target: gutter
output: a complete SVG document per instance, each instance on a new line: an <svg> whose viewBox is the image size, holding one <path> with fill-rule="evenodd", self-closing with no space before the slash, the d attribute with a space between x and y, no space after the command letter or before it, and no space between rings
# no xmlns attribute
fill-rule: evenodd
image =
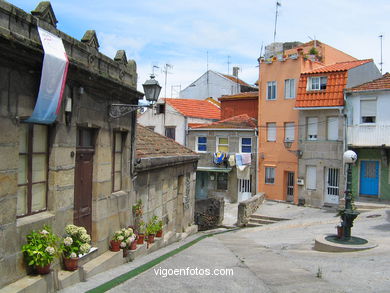
<svg viewBox="0 0 390 293"><path fill-rule="evenodd" d="M255 128L251 129L244 129L238 128L240 129L224 128L190 128L186 130L189 131L256 131L256 129Z"/></svg>
<svg viewBox="0 0 390 293"><path fill-rule="evenodd" d="M343 110L344 106L337 106L333 107L295 107L292 109L297 110L329 110L334 109Z"/></svg>

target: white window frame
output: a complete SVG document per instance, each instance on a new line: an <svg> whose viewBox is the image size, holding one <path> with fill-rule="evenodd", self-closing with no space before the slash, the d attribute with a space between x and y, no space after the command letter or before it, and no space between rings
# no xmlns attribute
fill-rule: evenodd
<svg viewBox="0 0 390 293"><path fill-rule="evenodd" d="M295 123L293 122L288 122L284 123L284 128L285 132L284 137L284 141L289 142L290 140L290 142L295 140Z"/></svg>
<svg viewBox="0 0 390 293"><path fill-rule="evenodd" d="M205 153L207 152L207 136L196 136L195 139L196 139L195 142L195 149L197 153ZM206 145L206 150L204 151L199 150L199 145L205 145ZM199 138L204 138L202 137L206 138L206 143L201 143L199 144Z"/></svg>
<svg viewBox="0 0 390 293"><path fill-rule="evenodd" d="M339 139L339 118L336 116L330 116L328 117L327 118L327 140L336 141Z"/></svg>
<svg viewBox="0 0 390 293"><path fill-rule="evenodd" d="M377 99L375 98L367 98L365 99L360 99L360 112L359 114L360 124L369 124L371 125L376 123L377 119ZM375 109L372 109L368 111L366 110L363 111L362 107L362 103L364 103L365 102L374 102L375 104ZM363 117L374 117L374 122L363 122ZM376 114L374 115L367 115L363 116L363 114ZM365 112L367 113L364 113Z"/></svg>
<svg viewBox="0 0 390 293"><path fill-rule="evenodd" d="M250 137L240 137L239 144L239 153L252 153L252 138ZM243 146L250 146L250 152L244 152L242 149ZM243 144L242 140L244 139L250 139L251 143L250 141L250 144Z"/></svg>
<svg viewBox="0 0 390 293"><path fill-rule="evenodd" d="M276 100L277 98L277 82L275 81L268 81L267 84L267 88L266 99L269 100ZM271 92L269 89L271 88ZM273 87L274 90L272 90ZM272 95L273 94L275 95Z"/></svg>
<svg viewBox="0 0 390 293"><path fill-rule="evenodd" d="M309 190L316 190L317 176L317 169L315 165L307 165L306 168L306 189Z"/></svg>
<svg viewBox="0 0 390 293"><path fill-rule="evenodd" d="M229 137L227 136L217 136L216 139L216 151L219 152L219 146L227 146L227 150L226 152L230 151L229 150ZM219 141L222 138L226 138L228 140L227 143L228 144L220 144ZM223 152L225 152L224 150Z"/></svg>
<svg viewBox="0 0 390 293"><path fill-rule="evenodd" d="M265 184L275 184L275 169L277 168L270 166L266 166L265 169Z"/></svg>
<svg viewBox="0 0 390 293"><path fill-rule="evenodd" d="M307 120L307 140L312 141L316 141L318 138L318 117L308 117Z"/></svg>
<svg viewBox="0 0 390 293"><path fill-rule="evenodd" d="M315 76L313 77L309 77L307 83L307 90L309 91L313 91L326 90L327 84L327 76Z"/></svg>
<svg viewBox="0 0 390 293"><path fill-rule="evenodd" d="M284 98L287 99L294 99L296 96L296 83L295 79L285 79L284 90Z"/></svg>
<svg viewBox="0 0 390 293"><path fill-rule="evenodd" d="M267 141L270 142L276 142L277 132L276 127L276 123L274 122L269 122L265 125L267 125L267 129L266 127L267 133ZM274 134L274 138L272 138L271 134L273 133Z"/></svg>

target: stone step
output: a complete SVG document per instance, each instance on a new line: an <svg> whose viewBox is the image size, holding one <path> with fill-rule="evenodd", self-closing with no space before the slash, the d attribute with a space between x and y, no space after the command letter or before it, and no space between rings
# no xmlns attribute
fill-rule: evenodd
<svg viewBox="0 0 390 293"><path fill-rule="evenodd" d="M249 219L249 223L250 222L258 224L273 224L278 222L278 221L263 219L256 218L250 217Z"/></svg>
<svg viewBox="0 0 390 293"><path fill-rule="evenodd" d="M277 217L268 216L257 214L253 214L250 216L251 218L262 219L276 221L281 221L288 220L290 219Z"/></svg>
<svg viewBox="0 0 390 293"><path fill-rule="evenodd" d="M123 258L123 254L122 250L118 252L107 251L102 254L94 259L85 264L82 268L84 274L83 279L86 280L91 277L99 273L103 272L120 265L124 263L125 263L125 259Z"/></svg>
<svg viewBox="0 0 390 293"><path fill-rule="evenodd" d="M364 203L359 202L355 202L354 204L357 210L360 211L365 210L363 211L379 209L390 208L390 205L384 204L378 204L370 203L362 202Z"/></svg>
<svg viewBox="0 0 390 293"><path fill-rule="evenodd" d="M246 225L246 227L260 227L264 225L257 223L256 223L249 221Z"/></svg>

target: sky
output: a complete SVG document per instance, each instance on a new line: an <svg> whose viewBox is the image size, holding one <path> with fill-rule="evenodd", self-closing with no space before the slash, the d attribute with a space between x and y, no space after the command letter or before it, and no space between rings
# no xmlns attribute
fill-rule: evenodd
<svg viewBox="0 0 390 293"><path fill-rule="evenodd" d="M94 29L97 34L101 53L113 58L117 50L125 50L128 59L133 59L137 62L138 80L137 90L142 91L142 85L153 71L153 66L156 78L163 87L160 97L178 97L179 90L187 87L209 69L225 74L232 74L232 66L240 66L239 77L250 84L254 84L258 76L257 59L260 55L261 47L273 43L276 0L211 0L207 1L179 0L117 0L113 1L101 0L50 0L58 21L57 28L69 35L80 40L87 30ZM390 71L390 0L368 0L279 0L276 42L296 41L307 42L314 38L360 59L372 58L380 69L381 48L379 35L383 35L383 73ZM40 1L24 0L8 0L12 4L28 12L34 9ZM163 72L168 67L167 74Z"/></svg>

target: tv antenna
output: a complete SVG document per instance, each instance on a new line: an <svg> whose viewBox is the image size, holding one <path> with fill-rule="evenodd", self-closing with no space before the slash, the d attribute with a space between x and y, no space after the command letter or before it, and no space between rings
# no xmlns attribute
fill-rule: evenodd
<svg viewBox="0 0 390 293"><path fill-rule="evenodd" d="M231 65L230 58L232 57L228 56L227 55L227 59L228 71L227 75L228 74L229 76L230 72L230 63Z"/></svg>
<svg viewBox="0 0 390 293"><path fill-rule="evenodd" d="M379 66L380 64L380 71L382 75L383 73L382 74L383 66L382 51L383 39L383 35L381 35L383 34L379 35L380 41L380 61Z"/></svg>
<svg viewBox="0 0 390 293"><path fill-rule="evenodd" d="M278 9L281 5L282 4L278 1L276 1L275 19L274 32L274 42L275 44L276 34L277 21L278 15Z"/></svg>
<svg viewBox="0 0 390 293"><path fill-rule="evenodd" d="M165 64L164 66L163 73L165 74L164 91L164 97L167 98L166 92L167 88L167 75L169 72L170 74L169 69L172 69L173 67L173 66L169 64Z"/></svg>

